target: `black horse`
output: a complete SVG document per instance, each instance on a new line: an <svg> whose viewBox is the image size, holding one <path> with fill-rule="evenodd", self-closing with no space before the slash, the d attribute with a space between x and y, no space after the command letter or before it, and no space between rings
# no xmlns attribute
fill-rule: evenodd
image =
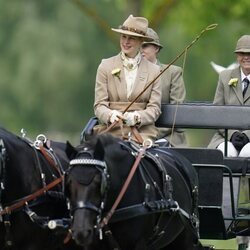
<svg viewBox="0 0 250 250"><path fill-rule="evenodd" d="M198 240L197 194L198 190L196 173L189 161L170 149L158 147L153 147L147 150L140 162L124 195L113 214L112 209L135 160L142 149L135 144L123 141L110 135L100 135L76 147L68 145L67 154L71 160L70 167L65 176L65 192L70 202L72 218L72 223L71 227L73 239L85 249L92 249L105 250L110 249L135 250L154 250L161 249L184 250L203 249Z"/></svg>
<svg viewBox="0 0 250 250"><path fill-rule="evenodd" d="M63 243L68 231L67 228L67 221L69 218L69 213L63 191L63 185L61 182L65 170L68 166L69 161L65 152L65 143L56 142L52 142L48 148L45 143L45 137L40 138L33 143L27 139L18 136L0 127L0 214L0 249L23 250L43 250L78 249L72 241L67 244ZM50 183L56 183L51 190L46 190Z"/></svg>

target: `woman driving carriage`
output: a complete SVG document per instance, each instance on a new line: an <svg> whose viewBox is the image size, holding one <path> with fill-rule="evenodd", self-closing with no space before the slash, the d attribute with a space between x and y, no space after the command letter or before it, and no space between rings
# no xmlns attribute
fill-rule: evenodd
<svg viewBox="0 0 250 250"><path fill-rule="evenodd" d="M135 17L131 14L120 27L112 30L120 34L120 46L121 50L119 54L107 59L103 59L97 70L95 92L94 112L100 124L94 127L94 133L99 133L104 131L109 127L108 132L123 139L130 137L137 141L138 132L141 139L150 139L154 140L158 137L158 132L154 124L161 112L160 108L161 98L161 87L159 78L156 80L141 94L147 85L156 78L160 71L159 67L142 57L140 50L143 41L151 41L152 39L146 36L148 25L148 20L143 17ZM109 126L111 124L115 125L111 129ZM131 103L133 104L126 110Z"/></svg>

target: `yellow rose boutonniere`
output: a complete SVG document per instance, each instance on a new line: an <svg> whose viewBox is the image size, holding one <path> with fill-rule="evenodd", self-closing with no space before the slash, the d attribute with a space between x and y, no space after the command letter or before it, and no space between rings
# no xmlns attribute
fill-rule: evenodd
<svg viewBox="0 0 250 250"><path fill-rule="evenodd" d="M120 75L121 69L119 68L115 68L117 69L113 69L111 73L112 75L118 77L119 81L120 79Z"/></svg>
<svg viewBox="0 0 250 250"><path fill-rule="evenodd" d="M230 80L228 84L230 86L236 87L236 86L238 83L238 78L234 78L230 79Z"/></svg>

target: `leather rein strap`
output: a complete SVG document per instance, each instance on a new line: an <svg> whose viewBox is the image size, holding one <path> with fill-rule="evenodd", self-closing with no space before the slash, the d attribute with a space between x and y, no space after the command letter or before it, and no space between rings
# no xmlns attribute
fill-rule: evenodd
<svg viewBox="0 0 250 250"><path fill-rule="evenodd" d="M127 178L121 190L112 207L108 213L102 220L99 225L99 227L100 229L107 225L109 221L114 213L116 209L124 195L133 177L135 172L138 167L140 162L144 155L148 146L146 145L139 150L139 153L135 161Z"/></svg>
<svg viewBox="0 0 250 250"><path fill-rule="evenodd" d="M5 215L3 214L8 214L17 209L22 207L23 206L28 202L35 199L36 198L40 196L52 188L57 185L62 181L64 177L62 176L58 178L57 179L50 183L46 186L27 196L23 198L23 199L16 203L12 205L6 207L1 211L0 212L0 216Z"/></svg>
<svg viewBox="0 0 250 250"><path fill-rule="evenodd" d="M62 174L60 170L57 165L56 160L53 160L51 156L47 151L44 146L40 145L39 148L41 152L45 158L49 163L51 166L55 168L55 169L58 173L61 178Z"/></svg>

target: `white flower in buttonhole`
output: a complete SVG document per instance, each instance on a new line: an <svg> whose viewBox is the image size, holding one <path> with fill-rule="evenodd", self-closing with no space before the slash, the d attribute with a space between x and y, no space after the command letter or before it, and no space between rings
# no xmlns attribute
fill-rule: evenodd
<svg viewBox="0 0 250 250"><path fill-rule="evenodd" d="M230 79L230 81L228 83L229 87L230 86L236 87L238 83L238 78L234 78Z"/></svg>

